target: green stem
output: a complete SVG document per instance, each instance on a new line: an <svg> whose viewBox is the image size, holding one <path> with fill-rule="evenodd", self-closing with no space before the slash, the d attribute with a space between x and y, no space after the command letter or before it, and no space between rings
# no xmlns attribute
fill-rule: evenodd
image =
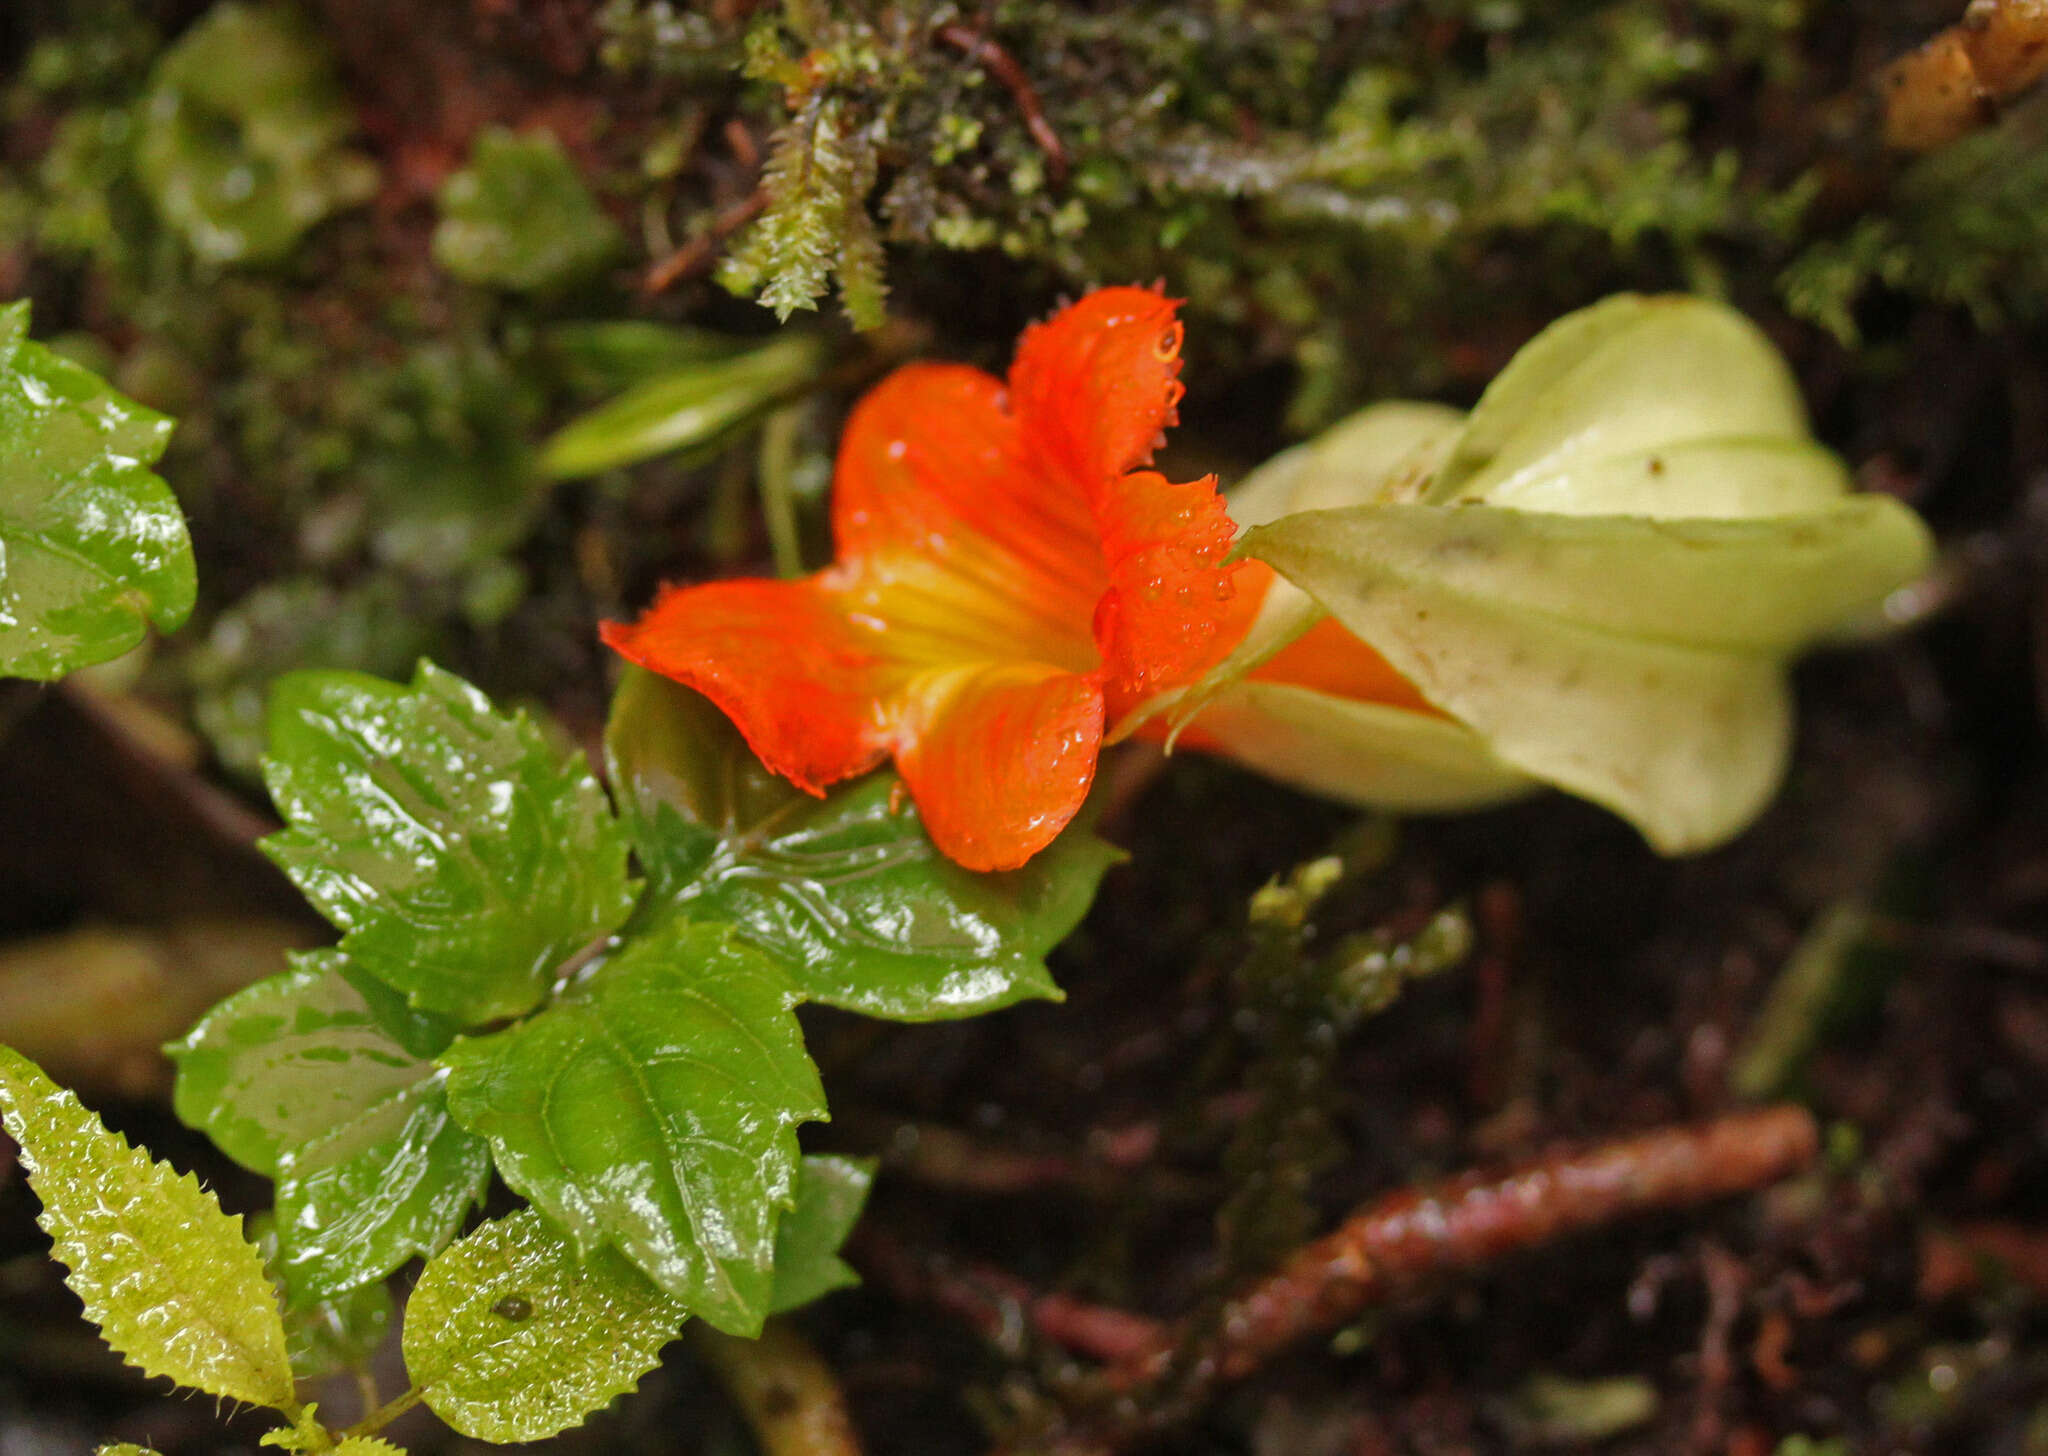
<svg viewBox="0 0 2048 1456"><path fill-rule="evenodd" d="M366 1437L375 1434L420 1403L422 1396L415 1386L408 1389L368 1414L343 1433L345 1438Z"/></svg>

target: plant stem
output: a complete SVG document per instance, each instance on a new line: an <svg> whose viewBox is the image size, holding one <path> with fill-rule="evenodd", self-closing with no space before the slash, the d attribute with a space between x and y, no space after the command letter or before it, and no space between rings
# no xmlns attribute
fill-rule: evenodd
<svg viewBox="0 0 2048 1456"><path fill-rule="evenodd" d="M343 1433L344 1438L372 1436L420 1403L422 1397L417 1388L412 1387L370 1412Z"/></svg>

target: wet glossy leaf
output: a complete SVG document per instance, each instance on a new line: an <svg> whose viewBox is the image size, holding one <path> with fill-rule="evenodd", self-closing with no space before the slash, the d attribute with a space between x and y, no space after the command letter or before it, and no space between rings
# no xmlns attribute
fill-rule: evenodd
<svg viewBox="0 0 2048 1456"><path fill-rule="evenodd" d="M650 884L650 901L695 919L724 921L778 958L806 998L877 1016L921 1020L977 1014L1032 997L1059 997L1043 958L1085 915L1101 876L1119 854L1078 824L1021 869L992 875L965 871L934 849L891 772L874 773L815 800L763 768L722 713L699 694L636 668L620 684L607 734L608 759Z"/></svg>
<svg viewBox="0 0 2048 1456"><path fill-rule="evenodd" d="M286 1306L284 1316L288 1357L296 1379L303 1381L343 1371L366 1369L396 1321L396 1308L388 1286L380 1281L367 1283L329 1299L294 1299L279 1267L276 1222L270 1213L251 1215L245 1222L246 1232L257 1247L273 1284Z"/></svg>
<svg viewBox="0 0 2048 1456"><path fill-rule="evenodd" d="M798 1308L829 1292L859 1283L859 1276L839 1256L839 1250L858 1221L875 1176L875 1160L809 1154L800 1163L793 1207L783 1215L776 1236L771 1314Z"/></svg>
<svg viewBox="0 0 2048 1456"><path fill-rule="evenodd" d="M613 1245L695 1314L736 1334L757 1330L770 1300L776 1217L791 1198L797 1162L795 1124L825 1116L823 1093L790 1008L799 997L771 961L733 938L727 927L671 922L647 928L540 1014L504 1032L455 1044L447 1053L449 1107L465 1126L489 1139L502 1177L568 1232L583 1253Z"/></svg>
<svg viewBox="0 0 2048 1456"><path fill-rule="evenodd" d="M634 463L677 450L705 446L809 383L823 364L824 346L813 336L789 331L741 354L687 365L636 385L615 399L572 421L548 441L541 456L544 470L557 477L575 477Z"/></svg>
<svg viewBox="0 0 2048 1456"><path fill-rule="evenodd" d="M140 176L162 217L182 232L195 255L211 263L260 263L283 258L304 231L330 213L366 199L376 189L377 171L368 160L341 147L354 122L317 34L287 6L229 3L213 6L160 60L144 105L137 159Z"/></svg>
<svg viewBox="0 0 2048 1456"><path fill-rule="evenodd" d="M143 1372L224 1398L275 1408L290 1407L295 1397L279 1308L256 1248L243 1237L241 1219L226 1215L196 1180L132 1147L17 1053L0 1046L0 1125L19 1145L32 1187L43 1203L41 1222L54 1241L54 1256L70 1270L67 1281L110 1346Z"/></svg>
<svg viewBox="0 0 2048 1456"><path fill-rule="evenodd" d="M505 718L463 680L423 662L410 688L350 673L299 673L280 680L273 692L266 783L290 827L263 846L345 936L342 946L357 967L405 993L416 1007L472 1025L525 1012L541 1001L563 963L622 922L635 900L625 869L625 838L597 784L578 757L565 760L524 713Z"/></svg>
<svg viewBox="0 0 2048 1456"><path fill-rule="evenodd" d="M484 1192L490 1168L487 1146L448 1117L441 1074L431 1059L453 1038L454 1025L410 1010L396 994L352 968L344 955L330 950L297 957L294 969L243 991L214 1009L172 1053L179 1062L176 1110L239 1162L278 1179L279 1269L297 1306L307 1306L380 1279L409 1259L442 1248Z"/></svg>
<svg viewBox="0 0 2048 1456"><path fill-rule="evenodd" d="M439 195L441 217L431 241L436 264L463 281L527 292L552 290L588 277L618 250L621 240L617 229L591 196L558 141L545 131L520 135L497 127L479 135L469 165L448 178Z"/></svg>
<svg viewBox="0 0 2048 1456"><path fill-rule="evenodd" d="M494 1442L535 1441L569 1428L637 1383L679 1331L689 1311L683 1302L663 1292L616 1252L599 1248L583 1258L565 1237L532 1209L524 1209L475 1230L429 1263L409 1299L402 1340L408 1373L431 1410L464 1435Z"/></svg>
<svg viewBox="0 0 2048 1456"><path fill-rule="evenodd" d="M76 668L115 657L140 644L150 627L169 632L188 616L196 594L194 562L184 520L166 484L148 468L163 452L173 424L112 391L100 378L28 338L28 306L0 307L0 675L51 681Z"/></svg>
<svg viewBox="0 0 2048 1456"><path fill-rule="evenodd" d="M129 1443L123 1443L118 1445L104 1445L97 1448L94 1456L159 1456L154 1450Z"/></svg>

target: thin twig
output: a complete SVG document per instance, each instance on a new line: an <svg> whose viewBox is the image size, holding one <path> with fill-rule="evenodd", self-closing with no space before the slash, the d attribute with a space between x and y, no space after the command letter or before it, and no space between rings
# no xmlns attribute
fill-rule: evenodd
<svg viewBox="0 0 2048 1456"><path fill-rule="evenodd" d="M1133 1389L1167 1373L1180 1350L1189 1349L1194 1379L1239 1379L1300 1337L1348 1322L1366 1309L1438 1275L1464 1270L1643 1212L1693 1204L1766 1186L1808 1166L1818 1150L1818 1134L1812 1116L1800 1106L1783 1106L1731 1115L1699 1127L1671 1128L1534 1161L1502 1174L1467 1174L1434 1191L1404 1190L1362 1207L1334 1232L1300 1249L1271 1275L1226 1303L1207 1344L1189 1327L1170 1331L1150 1350L1110 1368L1110 1384Z"/></svg>
<svg viewBox="0 0 2048 1456"><path fill-rule="evenodd" d="M762 187L714 215L707 229L649 268L642 278L641 291L647 295L658 294L709 265L716 247L731 233L761 215L769 201L766 188Z"/></svg>
<svg viewBox="0 0 2048 1456"><path fill-rule="evenodd" d="M1021 65L998 43L969 26L956 22L939 27L936 39L962 52L968 59L983 66L1009 91L1030 136L1047 158L1047 173L1056 184L1064 178L1069 164L1065 148L1044 113L1034 86Z"/></svg>
<svg viewBox="0 0 2048 1456"><path fill-rule="evenodd" d="M763 1456L860 1456L860 1446L838 1381L825 1361L785 1320L775 1319L765 1325L759 1339L743 1339L721 1333L698 1321L690 1325L692 1348L713 1369L753 1433Z"/></svg>
<svg viewBox="0 0 2048 1456"><path fill-rule="evenodd" d="M1025 1354L1023 1335L1027 1329L1043 1340L1100 1360L1119 1361L1138 1357L1159 1343L1164 1327L1146 1316L1086 1302L1062 1293L1042 1293L1016 1276L984 1266L957 1267L943 1258L916 1255L886 1235L863 1226L845 1250L866 1278L903 1300L934 1305L961 1319L1014 1358Z"/></svg>

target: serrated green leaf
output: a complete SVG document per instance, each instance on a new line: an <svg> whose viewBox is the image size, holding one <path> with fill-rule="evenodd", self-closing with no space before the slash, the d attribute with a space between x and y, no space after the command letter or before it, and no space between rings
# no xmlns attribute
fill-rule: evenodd
<svg viewBox="0 0 2048 1456"><path fill-rule="evenodd" d="M797 1160L795 1124L825 1117L823 1093L791 1008L799 997L773 963L719 926L669 922L646 929L542 1012L503 1033L458 1042L444 1055L450 1108L463 1125L489 1139L501 1176L565 1229L585 1254L613 1245L692 1312L735 1334L757 1331L770 1301L776 1216L791 1196Z"/></svg>
<svg viewBox="0 0 2048 1456"><path fill-rule="evenodd" d="M1077 824L1021 869L989 875L963 870L935 850L891 772L875 773L815 800L763 768L725 716L699 694L636 667L621 681L607 733L608 762L650 884L649 903L691 918L731 923L743 937L776 955L806 998L873 1015L912 1020L967 1016L1035 997L1059 998L1043 958L1085 915L1098 883L1119 853Z"/></svg>
<svg viewBox="0 0 2048 1456"><path fill-rule="evenodd" d="M527 292L545 292L583 280L610 259L622 244L618 229L592 197L555 136L543 131L523 135L495 127L478 135L469 165L448 177L438 197L441 215L431 242L435 263L463 281Z"/></svg>
<svg viewBox="0 0 2048 1456"><path fill-rule="evenodd" d="M1859 496L1826 511L1781 518L1686 520L1545 514L1487 507L1384 506L1302 513L1251 532L1244 548L1292 580L1377 651L1431 703L1474 732L1498 762L1612 808L1667 854L1706 848L1740 831L1776 790L1792 731L1785 659L1835 626L1872 612L1885 595L1920 572L1931 553L1924 525L1895 500Z"/></svg>
<svg viewBox="0 0 2048 1456"><path fill-rule="evenodd" d="M27 337L28 305L0 307L0 675L51 681L77 668L116 657L139 644L150 627L169 632L183 622L195 602L195 567L185 523L170 490L148 467L161 456L172 429L171 421L124 398L91 373Z"/></svg>
<svg viewBox="0 0 2048 1456"><path fill-rule="evenodd" d="M871 1159L808 1154L800 1162L793 1207L782 1216L776 1235L771 1313L779 1314L800 1307L831 1291L860 1283L858 1274L841 1259L838 1252L859 1218L874 1181L876 1162Z"/></svg>
<svg viewBox="0 0 2048 1456"><path fill-rule="evenodd" d="M542 469L558 478L573 478L708 444L808 383L823 365L824 347L816 337L791 331L739 354L690 363L635 385L615 399L575 419L549 439L542 451Z"/></svg>
<svg viewBox="0 0 2048 1456"><path fill-rule="evenodd" d="M159 1456L153 1450L130 1443L123 1443L116 1445L103 1445L96 1449L95 1456Z"/></svg>
<svg viewBox="0 0 2048 1456"><path fill-rule="evenodd" d="M405 1456L404 1449L380 1438L356 1436L343 1439L333 1449L332 1456Z"/></svg>
<svg viewBox="0 0 2048 1456"><path fill-rule="evenodd" d="M208 1133L231 1158L278 1179L279 1266L296 1306L310 1306L380 1279L415 1255L432 1254L446 1243L485 1192L491 1164L485 1144L455 1124L447 1112L442 1074L431 1059L453 1039L454 1025L410 1010L396 994L357 972L342 953L326 950L295 957L294 969L244 990L215 1008L171 1053L180 1065L174 1103L181 1118Z"/></svg>
<svg viewBox="0 0 2048 1456"><path fill-rule="evenodd" d="M345 936L341 946L358 968L406 994L415 1007L471 1025L525 1013L541 1001L563 963L623 922L636 896L625 869L626 838L579 756L565 761L526 715L498 716L484 696L454 675L423 662L410 688L351 673L295 673L273 688L265 782L290 828L262 846Z"/></svg>
<svg viewBox="0 0 2048 1456"><path fill-rule="evenodd" d="M54 1256L70 1270L67 1281L110 1346L143 1372L224 1398L288 1411L296 1402L279 1307L257 1251L242 1235L241 1220L227 1215L197 1181L133 1148L19 1054L0 1046L0 1126L19 1144L31 1185L44 1205L40 1223L54 1240Z"/></svg>
<svg viewBox="0 0 2048 1456"><path fill-rule="evenodd" d="M162 56L143 105L137 154L138 174L162 217L183 233L194 254L209 263L261 263L285 257L304 231L332 212L367 199L378 185L375 165L339 145L353 127L352 115L317 35L289 6L216 4Z"/></svg>
<svg viewBox="0 0 2048 1456"><path fill-rule="evenodd" d="M684 1303L664 1293L617 1253L600 1248L585 1258L534 1210L524 1209L478 1228L428 1263L408 1302L402 1340L407 1372L428 1406L458 1432L492 1442L535 1441L569 1428L637 1383L679 1331L689 1311Z"/></svg>

